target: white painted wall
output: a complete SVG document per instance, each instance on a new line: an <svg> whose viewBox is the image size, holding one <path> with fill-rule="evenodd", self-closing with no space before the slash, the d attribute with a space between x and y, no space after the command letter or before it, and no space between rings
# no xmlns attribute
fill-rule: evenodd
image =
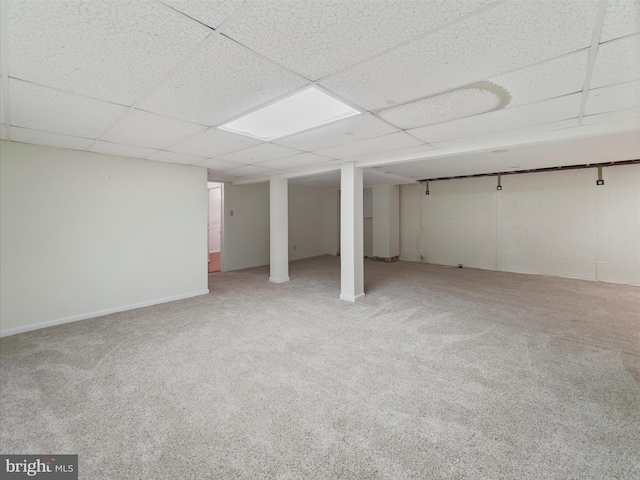
<svg viewBox="0 0 640 480"><path fill-rule="evenodd" d="M224 191L224 227L223 231L224 241L224 248L222 254L224 258L224 271L231 271L269 264L270 240L269 224L270 214L269 210L270 202L269 182L260 184L240 185L225 184Z"/></svg>
<svg viewBox="0 0 640 480"><path fill-rule="evenodd" d="M374 256L382 258L389 258L399 256L399 186L395 185L375 185L372 189L373 197L372 201L373 205L373 223L372 227L373 241L372 250Z"/></svg>
<svg viewBox="0 0 640 480"><path fill-rule="evenodd" d="M206 244L207 201L206 169L54 148L4 142L0 142L0 239L0 271L2 287L0 291L0 328L3 335L201 294L207 293Z"/></svg>
<svg viewBox="0 0 640 480"><path fill-rule="evenodd" d="M597 169L588 169L502 176L503 191L496 191L497 177L486 177L429 182L430 196L424 196L425 185L401 186L401 260L420 261L418 249L429 263L452 265L462 264L471 267L526 273L533 273L640 285L640 166L629 165L603 168L604 186L596 186ZM420 223L425 227L420 236Z"/></svg>
<svg viewBox="0 0 640 480"><path fill-rule="evenodd" d="M225 227L223 233L225 237L225 270L229 271L269 264L270 239L269 228L269 183L247 185L225 185ZM326 254L335 255L338 249L338 189L307 187L289 184L288 218L289 230L289 261Z"/></svg>
<svg viewBox="0 0 640 480"><path fill-rule="evenodd" d="M289 184L289 260L294 260L327 254L336 254L338 241L337 227L338 223L338 210L337 189L310 187Z"/></svg>

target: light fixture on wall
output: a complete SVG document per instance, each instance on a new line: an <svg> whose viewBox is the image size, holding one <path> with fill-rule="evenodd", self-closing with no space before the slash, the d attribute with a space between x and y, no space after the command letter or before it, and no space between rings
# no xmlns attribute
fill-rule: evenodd
<svg viewBox="0 0 640 480"><path fill-rule="evenodd" d="M296 93L281 100L261 108L219 127L220 129L266 141L273 140L362 113L360 111L338 100L316 87L310 87Z"/></svg>

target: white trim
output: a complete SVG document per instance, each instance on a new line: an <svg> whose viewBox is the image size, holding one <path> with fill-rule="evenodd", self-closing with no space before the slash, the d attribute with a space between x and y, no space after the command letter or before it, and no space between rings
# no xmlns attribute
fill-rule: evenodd
<svg viewBox="0 0 640 480"><path fill-rule="evenodd" d="M0 338L30 331L73 322L102 316L114 313L137 309L140 308L179 300L207 294L210 292L207 288L199 291L152 300L113 308L75 315L58 319L2 330L0 330Z"/></svg>
<svg viewBox="0 0 640 480"><path fill-rule="evenodd" d="M343 300L355 303L355 302L364 298L366 293L362 293L355 296L348 295L344 294L340 294L340 300Z"/></svg>
<svg viewBox="0 0 640 480"><path fill-rule="evenodd" d="M290 277L288 276L284 277L278 277L280 278L274 277L269 277L269 281L273 283L284 283L290 281Z"/></svg>
<svg viewBox="0 0 640 480"><path fill-rule="evenodd" d="M210 255L212 253L219 253L222 251L220 250L212 250L214 251L209 251Z"/></svg>

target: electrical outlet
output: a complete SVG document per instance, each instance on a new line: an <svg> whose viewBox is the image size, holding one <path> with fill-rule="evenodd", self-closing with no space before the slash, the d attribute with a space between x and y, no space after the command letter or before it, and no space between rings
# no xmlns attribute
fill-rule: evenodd
<svg viewBox="0 0 640 480"><path fill-rule="evenodd" d="M234 211L232 210L231 209L229 215L232 216L234 216Z"/></svg>

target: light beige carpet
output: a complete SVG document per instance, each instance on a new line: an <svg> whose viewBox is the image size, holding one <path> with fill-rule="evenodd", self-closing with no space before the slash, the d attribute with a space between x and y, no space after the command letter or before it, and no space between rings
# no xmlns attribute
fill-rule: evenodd
<svg viewBox="0 0 640 480"><path fill-rule="evenodd" d="M291 263L289 284L269 284L267 267L210 275L210 295L17 335L0 340L0 449L2 453L78 453L81 479L460 479L574 479L640 478L640 287L409 263L365 262L367 296L360 305L339 301L339 258L326 256Z"/></svg>

